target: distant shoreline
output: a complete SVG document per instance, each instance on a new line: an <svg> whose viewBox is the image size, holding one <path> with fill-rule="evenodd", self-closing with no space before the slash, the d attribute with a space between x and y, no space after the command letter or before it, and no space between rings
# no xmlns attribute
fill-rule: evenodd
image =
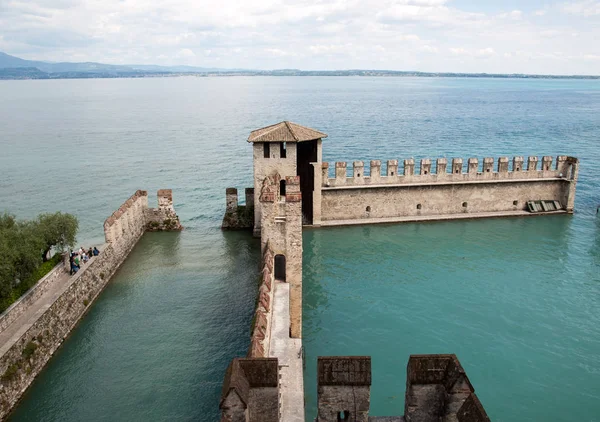
<svg viewBox="0 0 600 422"><path fill-rule="evenodd" d="M171 66L134 64L128 65L117 65L92 62L48 62L23 59L0 52L0 80L59 79L139 78L154 77L175 77L186 76L209 77L256 76L355 76L378 77L408 77L453 78L539 79L574 79L593 80L600 79L600 75L560 75L512 73L508 74L496 73L436 72L359 69L333 70L303 70L291 68L268 70L261 70L242 68L217 68L180 65Z"/></svg>
<svg viewBox="0 0 600 422"><path fill-rule="evenodd" d="M511 74L463 73L441 72L443 73L427 72L357 70L335 71L311 71L289 70L257 71L225 71L203 72L103 72L99 73L91 72L68 72L52 73L44 72L36 68L2 68L0 72L0 80L37 80L60 79L97 79L179 77L186 76L205 77L274 76L278 77L287 76L305 77L309 76L344 77L356 76L361 77L412 77L435 78L476 78L499 79L542 79L577 80L600 80L600 75L545 75Z"/></svg>

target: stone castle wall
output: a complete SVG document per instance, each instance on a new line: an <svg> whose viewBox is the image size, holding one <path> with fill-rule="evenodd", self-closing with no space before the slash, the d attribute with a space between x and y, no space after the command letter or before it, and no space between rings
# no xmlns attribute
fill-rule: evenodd
<svg viewBox="0 0 600 422"><path fill-rule="evenodd" d="M278 174L282 178L289 177L293 177L297 175L297 144L289 142L286 145L286 153L285 158L282 158L279 143L267 143L269 150L269 157L265 159L264 154L265 143L257 143L253 144L254 181L254 203L259 205L262 185L265 178ZM254 218L254 230L255 236L260 236L262 207L255 207Z"/></svg>
<svg viewBox="0 0 600 422"><path fill-rule="evenodd" d="M146 225L146 230L151 231L177 231L182 229L179 219L174 209L171 189L162 189L158 191L158 208L147 208L144 210Z"/></svg>
<svg viewBox="0 0 600 422"><path fill-rule="evenodd" d="M268 243L263 252L260 280L260 285L258 293L250 346L248 357L251 358L268 357L270 344L273 309L272 310L274 288L273 284L274 280L274 254Z"/></svg>
<svg viewBox="0 0 600 422"><path fill-rule="evenodd" d="M283 255L285 259L286 282L290 285L290 332L292 338L301 338L302 318L302 209L299 176L289 176L285 177L287 189L285 197L281 195L279 189L279 182L282 176L277 174L264 179L259 200L262 206L261 223L261 250L264 251L268 243L274 255Z"/></svg>
<svg viewBox="0 0 600 422"><path fill-rule="evenodd" d="M509 159L503 156L495 163L493 158L485 158L481 167L478 159L468 159L467 172L463 173L463 159L454 159L449 167L446 159L438 159L434 170L430 160L421 160L419 174L415 174L414 160L405 160L403 174L398 176L398 164L396 160L388 161L386 176L381 175L381 165L379 161L371 161L370 176L366 176L363 162L353 162L352 177L347 177L347 163L336 163L336 178L328 178L329 164L323 162L319 178L320 214L315 216L315 223L343 220L360 220L365 223L381 218L410 217L518 211L526 210L528 200L557 200L568 213L573 211L578 165L577 158L559 156L554 167L552 157L543 157L541 166L537 157L529 157L526 165L522 157L515 157L512 161L512 170L509 172Z"/></svg>
<svg viewBox="0 0 600 422"><path fill-rule="evenodd" d="M577 163L577 159L565 156L558 156L554 165L552 156L543 156L541 162L537 156L529 156L525 162L524 157L516 156L511 161L508 157L492 158L484 158L482 162L477 158L470 158L466 160L455 158L450 162L445 158L436 159L434 163L429 159L422 159L417 169L414 159L405 159L402 174L399 173L399 165L397 160L388 160L386 174L381 173L381 161L377 160L370 161L369 176L364 173L367 169L362 161L356 161L349 165L345 162L335 162L335 177L329 179L329 162L322 163L321 172L322 187L357 186L387 184L433 183L448 182L497 181L506 181L528 179L555 178L569 178L571 166Z"/></svg>
<svg viewBox="0 0 600 422"><path fill-rule="evenodd" d="M107 242L101 249L100 255L94 257L56 293L55 298L31 325L23 326L9 342L5 343L1 350L0 365L0 419L4 419L70 332L94 301L144 233L147 225L146 214L148 208L147 191L138 191L104 222L105 237ZM54 275L52 280L40 280L36 286L39 290L36 294L39 298L58 276ZM17 306L6 311L23 313L27 307L21 308ZM61 274L63 264L59 264L52 273ZM1 316L13 321L19 316L11 317ZM34 302L27 299L29 306Z"/></svg>
<svg viewBox="0 0 600 422"><path fill-rule="evenodd" d="M58 278L67 272L63 263L61 262L55 266L52 270L41 279L15 302L0 315L0 332L3 332L7 327L24 313L32 303L39 299Z"/></svg>

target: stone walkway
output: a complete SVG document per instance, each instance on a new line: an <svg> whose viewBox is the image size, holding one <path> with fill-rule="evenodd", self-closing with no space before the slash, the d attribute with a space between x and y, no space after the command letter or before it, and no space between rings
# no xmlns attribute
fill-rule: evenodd
<svg viewBox="0 0 600 422"><path fill-rule="evenodd" d="M290 318L289 309L289 284L284 282L276 281L275 285L271 334L269 357L277 357L279 364L280 420L287 422L304 422L303 360L302 355L302 340L289 337Z"/></svg>
<svg viewBox="0 0 600 422"><path fill-rule="evenodd" d="M20 338L40 317L55 301L70 283L72 277L77 277L78 274L71 276L65 271L61 276L50 285L45 293L35 302L18 318L9 325L5 330L0 333L0 356L3 356ZM90 261L82 267L81 271L91 264L96 257L92 257Z"/></svg>
<svg viewBox="0 0 600 422"><path fill-rule="evenodd" d="M412 222L435 221L471 219L484 218L507 217L542 216L556 214L566 214L565 210L540 213L532 213L520 210L520 211L479 212L455 214L432 215L422 216L408 216L385 218L370 218L360 219L342 220L322 221L320 224L321 227L357 225L366 224L380 224L391 223Z"/></svg>

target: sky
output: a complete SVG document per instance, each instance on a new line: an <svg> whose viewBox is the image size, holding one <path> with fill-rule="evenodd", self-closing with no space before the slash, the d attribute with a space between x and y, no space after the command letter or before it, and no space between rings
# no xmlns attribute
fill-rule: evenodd
<svg viewBox="0 0 600 422"><path fill-rule="evenodd" d="M417 71L553 74L600 74L600 0L543 1L539 0L368 0L218 0L0 0L0 51L27 59L54 61L93 61L115 64L150 64L255 69L298 69L307 70L374 69Z"/></svg>

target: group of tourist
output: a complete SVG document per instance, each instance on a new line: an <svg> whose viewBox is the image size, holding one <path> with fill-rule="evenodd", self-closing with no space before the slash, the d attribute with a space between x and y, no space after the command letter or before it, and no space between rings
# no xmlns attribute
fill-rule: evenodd
<svg viewBox="0 0 600 422"><path fill-rule="evenodd" d="M87 251L82 247L76 251L70 251L70 275L75 274L80 269L82 265L86 263L94 256L99 255L100 251L96 247L90 248Z"/></svg>

